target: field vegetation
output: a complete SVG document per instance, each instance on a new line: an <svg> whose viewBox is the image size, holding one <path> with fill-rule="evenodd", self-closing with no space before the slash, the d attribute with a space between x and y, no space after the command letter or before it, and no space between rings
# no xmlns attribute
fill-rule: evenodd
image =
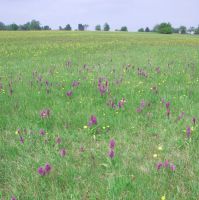
<svg viewBox="0 0 199 200"><path fill-rule="evenodd" d="M199 130L198 124L199 114L199 37L190 35L164 35L153 33L101 32L78 32L50 31L9 32L3 31L0 35L0 194L2 199L37 200L64 200L68 199L97 200L133 200L166 200L194 200L199 199L199 158L198 154Z"/></svg>

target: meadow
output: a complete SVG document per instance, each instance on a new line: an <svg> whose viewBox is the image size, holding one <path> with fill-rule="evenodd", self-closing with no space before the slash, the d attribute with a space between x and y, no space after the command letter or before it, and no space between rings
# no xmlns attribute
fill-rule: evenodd
<svg viewBox="0 0 199 200"><path fill-rule="evenodd" d="M199 37L190 35L163 35L151 33L93 32L38 31L28 32L11 32L1 31L0 36L0 198L4 200L10 199L25 200L151 200L199 200L199 131L198 123L199 114Z"/></svg>

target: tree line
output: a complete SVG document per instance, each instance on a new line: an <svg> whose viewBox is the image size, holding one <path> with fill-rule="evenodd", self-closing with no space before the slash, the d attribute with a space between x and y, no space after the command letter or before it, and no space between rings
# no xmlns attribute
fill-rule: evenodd
<svg viewBox="0 0 199 200"><path fill-rule="evenodd" d="M199 34L199 24L196 28L192 26L189 28L188 28L185 26L181 26L177 28L172 27L171 23L167 23L163 22L163 23L155 25L151 31L149 28L150 27L142 28L138 29L138 32L155 32L163 34L170 34L174 33L185 34Z"/></svg>
<svg viewBox="0 0 199 200"><path fill-rule="evenodd" d="M18 25L15 23L11 23L13 24L6 25L2 22L0 22L0 30L10 30L14 31L21 30L51 30L51 28L47 25L43 26L42 27L40 22L36 20L32 20L31 22L28 22L22 25Z"/></svg>
<svg viewBox="0 0 199 200"><path fill-rule="evenodd" d="M148 27L139 29L138 32L155 32L165 34L177 33L184 34L188 34L186 33L193 34L199 34L199 26L196 28L192 26L193 27L188 28L185 26L181 26L178 28L176 28L172 27L171 23L167 23L163 22L163 23L155 25L150 31L150 28ZM36 20L32 20L32 21L26 23L22 25L18 25L15 23L11 23L13 24L6 25L2 22L0 22L0 30L10 30L15 31L20 30L24 31L33 30L51 30L50 26L47 25L43 26L42 27L40 22ZM95 26L95 30L98 31L109 31L110 29L110 25L107 23L103 24L105 25L101 25L99 24ZM77 29L74 29L80 31L85 31L88 29L89 25L87 24L78 24ZM65 27L59 26L59 30L63 30L70 31L72 30L72 28L70 24L67 24ZM115 31L128 31L128 30L127 26L123 26L119 29L115 29Z"/></svg>

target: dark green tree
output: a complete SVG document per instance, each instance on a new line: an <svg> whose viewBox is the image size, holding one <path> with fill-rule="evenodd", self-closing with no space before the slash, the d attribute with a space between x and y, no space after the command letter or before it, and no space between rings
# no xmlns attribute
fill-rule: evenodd
<svg viewBox="0 0 199 200"><path fill-rule="evenodd" d="M41 30L40 23L39 21L33 20L30 22L30 30Z"/></svg>
<svg viewBox="0 0 199 200"><path fill-rule="evenodd" d="M51 30L51 28L47 25L46 25L42 27L42 30Z"/></svg>
<svg viewBox="0 0 199 200"><path fill-rule="evenodd" d="M161 23L159 26L158 31L159 33L166 34L171 34L172 32L172 27L170 23Z"/></svg>
<svg viewBox="0 0 199 200"><path fill-rule="evenodd" d="M19 26L16 24L14 23L7 26L8 31L9 30L15 31L19 29Z"/></svg>
<svg viewBox="0 0 199 200"><path fill-rule="evenodd" d="M21 25L21 29L24 30L30 30L30 22L25 23L27 24Z"/></svg>
<svg viewBox="0 0 199 200"><path fill-rule="evenodd" d="M109 31L110 29L110 27L108 23L105 23L104 26L104 31Z"/></svg>
<svg viewBox="0 0 199 200"><path fill-rule="evenodd" d="M187 28L184 26L180 26L179 29L179 33L184 34L188 33L187 32Z"/></svg>
<svg viewBox="0 0 199 200"><path fill-rule="evenodd" d="M71 24L67 24L64 29L64 30L71 31L72 29L70 25Z"/></svg>
<svg viewBox="0 0 199 200"><path fill-rule="evenodd" d="M84 25L80 24L78 24L78 30L80 31L84 31Z"/></svg>
<svg viewBox="0 0 199 200"><path fill-rule="evenodd" d="M2 22L0 22L0 30L5 30L6 28L5 24Z"/></svg>
<svg viewBox="0 0 199 200"><path fill-rule="evenodd" d="M101 25L96 25L95 28L96 31L101 31Z"/></svg>
<svg viewBox="0 0 199 200"><path fill-rule="evenodd" d="M124 27L121 27L120 31L128 31L128 28L126 26L122 26Z"/></svg>
<svg viewBox="0 0 199 200"><path fill-rule="evenodd" d="M149 27L146 27L145 30L145 32L150 32L150 31Z"/></svg>
<svg viewBox="0 0 199 200"><path fill-rule="evenodd" d="M140 28L139 30L138 28L138 32L144 32L144 28Z"/></svg>

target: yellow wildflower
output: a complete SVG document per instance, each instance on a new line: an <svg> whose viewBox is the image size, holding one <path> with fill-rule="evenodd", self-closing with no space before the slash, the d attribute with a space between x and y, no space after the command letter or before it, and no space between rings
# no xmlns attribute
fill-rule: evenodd
<svg viewBox="0 0 199 200"><path fill-rule="evenodd" d="M161 198L161 200L166 200L166 198L164 194Z"/></svg>

